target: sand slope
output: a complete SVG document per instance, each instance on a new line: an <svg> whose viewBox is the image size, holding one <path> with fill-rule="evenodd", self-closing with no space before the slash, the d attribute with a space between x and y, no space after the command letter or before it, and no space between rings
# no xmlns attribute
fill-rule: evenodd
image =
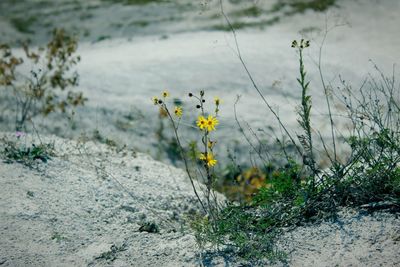
<svg viewBox="0 0 400 267"><path fill-rule="evenodd" d="M158 266L166 261L168 266L184 265L189 262L194 263L194 244L192 236L179 233L183 213L193 210L193 193L182 171L155 161L145 155L130 152L120 153L110 151L104 146L97 146L92 143L82 144L77 149L77 143L55 138L49 138L54 141L59 157L55 157L46 164L40 163L37 170L29 168L17 163L13 164L0 163L0 265L9 266L109 266ZM160 233L139 232L140 225L144 222L155 222L160 229ZM115 179L119 181L130 193L124 190Z"/></svg>
<svg viewBox="0 0 400 267"><path fill-rule="evenodd" d="M197 266L201 264L208 266L241 266L240 261L224 259L223 255L200 258L193 237L188 229L182 225L185 215L197 209L192 189L183 171L155 161L146 155L128 151L117 152L103 145L70 141L55 137L41 138L45 142L54 142L57 156L46 163L39 163L31 169L19 163L7 164L0 161L0 266ZM386 213L364 214L359 211L345 210L340 213L338 221L304 226L287 233L281 238L280 247L289 253L289 266L400 266L400 222L396 215ZM140 232L138 228L146 222L154 222L159 228L159 233ZM31 142L30 137L22 142Z"/></svg>

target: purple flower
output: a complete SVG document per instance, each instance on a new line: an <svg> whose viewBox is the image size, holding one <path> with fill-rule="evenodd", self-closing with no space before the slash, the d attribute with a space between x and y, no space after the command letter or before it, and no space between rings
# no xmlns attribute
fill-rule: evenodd
<svg viewBox="0 0 400 267"><path fill-rule="evenodd" d="M15 135L16 135L17 138L19 138L25 135L25 133L20 131L16 131Z"/></svg>

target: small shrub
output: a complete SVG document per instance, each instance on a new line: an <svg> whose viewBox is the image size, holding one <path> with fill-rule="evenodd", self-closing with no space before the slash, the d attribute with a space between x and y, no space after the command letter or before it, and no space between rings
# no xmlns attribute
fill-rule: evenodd
<svg viewBox="0 0 400 267"><path fill-rule="evenodd" d="M65 91L77 86L79 77L76 71L73 71L73 67L80 61L80 57L75 55L77 48L77 41L74 36L68 34L62 29L54 29L52 40L47 44L46 48L40 48L36 51L30 51L27 43L23 43L23 49L25 53L25 60L14 55L10 46L6 44L0 44L0 89L4 90L1 94L12 95L13 100L11 108L16 114L15 124L17 130L21 130L26 121L39 114L47 115L53 112L60 111L64 113L69 109L84 104L87 99L83 97L82 93L71 90ZM18 70L24 66L34 66L30 77Z"/></svg>

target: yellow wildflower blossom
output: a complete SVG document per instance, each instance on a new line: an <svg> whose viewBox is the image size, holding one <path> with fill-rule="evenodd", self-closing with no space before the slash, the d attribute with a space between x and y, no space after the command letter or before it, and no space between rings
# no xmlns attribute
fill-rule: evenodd
<svg viewBox="0 0 400 267"><path fill-rule="evenodd" d="M207 131L211 132L211 131L215 130L215 128L219 123L220 122L216 119L217 118L211 115L209 115L207 119L206 124Z"/></svg>
<svg viewBox="0 0 400 267"><path fill-rule="evenodd" d="M156 104L157 106L159 99L157 97L153 97L152 100L155 106Z"/></svg>
<svg viewBox="0 0 400 267"><path fill-rule="evenodd" d="M181 117L182 117L183 112L181 107L175 107L175 108L174 112L176 116L180 118Z"/></svg>
<svg viewBox="0 0 400 267"><path fill-rule="evenodd" d="M207 164L208 167L214 167L212 166L216 165L217 161L214 157L212 153L208 152L209 153L201 153L200 157L198 158L203 161Z"/></svg>
<svg viewBox="0 0 400 267"><path fill-rule="evenodd" d="M162 95L164 98L169 97L169 95L170 95L168 91L164 91L163 90Z"/></svg>
<svg viewBox="0 0 400 267"><path fill-rule="evenodd" d="M203 116L199 116L197 122L197 126L202 130L207 128L207 119Z"/></svg>

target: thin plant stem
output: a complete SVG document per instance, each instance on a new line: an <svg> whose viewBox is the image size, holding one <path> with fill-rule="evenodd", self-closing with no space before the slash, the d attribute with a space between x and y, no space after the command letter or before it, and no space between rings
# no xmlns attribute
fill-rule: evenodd
<svg viewBox="0 0 400 267"><path fill-rule="evenodd" d="M178 144L182 159L183 159L185 167L186 173L187 173L193 189L197 199L201 205L205 213L207 214L207 210L204 205L204 204L199 196L195 186L194 183L193 178L189 170L189 168L187 160L185 156L184 152L177 130L176 125L168 109L164 106L164 107L173 126L173 128L176 140Z"/></svg>
<svg viewBox="0 0 400 267"><path fill-rule="evenodd" d="M236 54L240 61L247 75L251 82L253 87L257 92L260 96L263 101L266 105L268 109L274 116L291 141L295 147L300 156L303 154L292 136L289 132L288 130L281 120L279 116L275 111L267 100L264 96L261 91L258 87L252 75L242 57L240 49L237 38L236 32L234 28L226 14L223 7L223 3L222 0L220 0L220 11L228 25L234 38L236 50Z"/></svg>

